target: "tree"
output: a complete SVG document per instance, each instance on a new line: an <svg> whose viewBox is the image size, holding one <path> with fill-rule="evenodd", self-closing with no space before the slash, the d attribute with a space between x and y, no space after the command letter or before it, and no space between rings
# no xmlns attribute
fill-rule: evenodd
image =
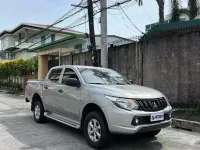
<svg viewBox="0 0 200 150"><path fill-rule="evenodd" d="M171 18L171 22L176 22L180 21L180 15L181 17L180 11L180 7L179 0L171 0L171 15L170 13Z"/></svg>
<svg viewBox="0 0 200 150"><path fill-rule="evenodd" d="M181 15L185 15L189 17L188 18L191 20L195 18L196 16L200 14L199 12L200 10L199 3L200 5L199 0L188 0L188 8L180 8L180 0L171 0L171 18L174 18L170 21L175 22L181 20L177 18L180 18Z"/></svg>
<svg viewBox="0 0 200 150"><path fill-rule="evenodd" d="M164 10L165 0L156 0L157 3L159 7L159 23L164 23ZM139 6L143 5L143 0L135 0L139 5Z"/></svg>

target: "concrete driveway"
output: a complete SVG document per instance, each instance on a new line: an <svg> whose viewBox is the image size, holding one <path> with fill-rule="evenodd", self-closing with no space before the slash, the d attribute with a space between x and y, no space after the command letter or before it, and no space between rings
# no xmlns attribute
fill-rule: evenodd
<svg viewBox="0 0 200 150"><path fill-rule="evenodd" d="M33 118L29 103L25 103L23 96L17 96L6 94L0 91L0 150L51 150L87 150L91 149L84 140L84 136L79 131L61 124L54 121L50 121L44 124L36 124ZM200 134L183 130L177 129L168 128L163 130L157 137L153 138L147 138L140 136L114 136L110 145L109 149L116 150L162 150L160 149L169 150L200 150Z"/></svg>

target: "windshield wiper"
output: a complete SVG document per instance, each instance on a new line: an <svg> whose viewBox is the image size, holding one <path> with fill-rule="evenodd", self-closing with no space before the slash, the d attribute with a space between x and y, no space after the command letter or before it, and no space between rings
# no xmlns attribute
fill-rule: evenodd
<svg viewBox="0 0 200 150"><path fill-rule="evenodd" d="M117 85L125 85L127 84L121 83L114 83Z"/></svg>
<svg viewBox="0 0 200 150"><path fill-rule="evenodd" d="M103 85L105 83L88 83L91 84L99 84Z"/></svg>

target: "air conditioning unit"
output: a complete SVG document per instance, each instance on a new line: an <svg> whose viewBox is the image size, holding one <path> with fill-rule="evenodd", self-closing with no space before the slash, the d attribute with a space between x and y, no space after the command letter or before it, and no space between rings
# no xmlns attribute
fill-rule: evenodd
<svg viewBox="0 0 200 150"><path fill-rule="evenodd" d="M74 46L74 50L78 50L81 51L82 49L82 44L78 44Z"/></svg>

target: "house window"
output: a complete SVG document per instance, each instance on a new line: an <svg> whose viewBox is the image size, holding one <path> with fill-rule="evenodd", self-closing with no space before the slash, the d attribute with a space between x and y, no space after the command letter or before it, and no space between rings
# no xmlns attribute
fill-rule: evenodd
<svg viewBox="0 0 200 150"><path fill-rule="evenodd" d="M22 36L21 32L20 34L19 32L19 44L21 44Z"/></svg>
<svg viewBox="0 0 200 150"><path fill-rule="evenodd" d="M55 34L52 34L51 37L51 42L54 42L55 40Z"/></svg>
<svg viewBox="0 0 200 150"><path fill-rule="evenodd" d="M44 45L45 43L45 36L42 36L41 39L41 45Z"/></svg>

